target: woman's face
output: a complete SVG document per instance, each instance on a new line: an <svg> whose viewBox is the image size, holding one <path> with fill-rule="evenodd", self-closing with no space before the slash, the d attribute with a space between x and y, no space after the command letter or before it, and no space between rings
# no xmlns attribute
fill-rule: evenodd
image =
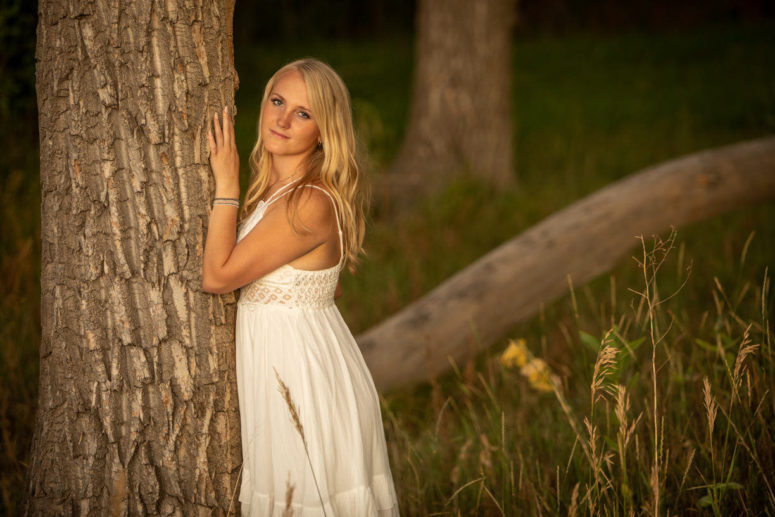
<svg viewBox="0 0 775 517"><path fill-rule="evenodd" d="M312 112L309 108L306 85L300 72L292 70L282 74L277 80L272 89L263 108L263 115L260 129L263 142L267 151L276 156L298 156L302 157L312 152L318 143L320 133Z"/></svg>

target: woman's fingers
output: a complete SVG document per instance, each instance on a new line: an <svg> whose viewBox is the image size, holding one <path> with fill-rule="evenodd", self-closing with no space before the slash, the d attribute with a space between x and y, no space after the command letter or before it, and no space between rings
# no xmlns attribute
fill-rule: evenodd
<svg viewBox="0 0 775 517"><path fill-rule="evenodd" d="M236 142L233 120L233 117L229 114L227 109L226 121L227 120L227 129L229 136L229 140L233 146Z"/></svg>
<svg viewBox="0 0 775 517"><path fill-rule="evenodd" d="M207 139L209 150L211 154L215 154L216 153L216 149L215 142L212 131L211 129L208 129L207 134Z"/></svg>
<svg viewBox="0 0 775 517"><path fill-rule="evenodd" d="M223 125L222 125L224 140L224 147L228 149L231 145L232 141L230 128L231 124L230 117L229 118L228 108L224 105L222 117Z"/></svg>
<svg viewBox="0 0 775 517"><path fill-rule="evenodd" d="M223 134L220 120L217 113L213 116L213 123L214 127L215 137L216 144L219 149L223 146Z"/></svg>
<svg viewBox="0 0 775 517"><path fill-rule="evenodd" d="M213 127L214 133L213 142L210 144L216 153L222 148L235 147L235 133L232 121L227 107L224 107L221 117L218 113L213 114ZM210 132L208 132L208 141L212 136Z"/></svg>

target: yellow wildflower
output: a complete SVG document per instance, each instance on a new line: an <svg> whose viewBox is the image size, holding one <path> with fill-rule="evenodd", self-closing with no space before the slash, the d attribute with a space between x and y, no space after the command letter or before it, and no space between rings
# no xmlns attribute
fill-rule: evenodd
<svg viewBox="0 0 775 517"><path fill-rule="evenodd" d="M507 347L501 356L500 360L503 366L509 368L518 367L522 367L526 365L528 360L528 352L526 346L526 341L522 338L515 340L510 340Z"/></svg>
<svg viewBox="0 0 775 517"><path fill-rule="evenodd" d="M525 376L530 384L535 390L548 392L553 390L552 379L552 374L548 365L541 358L533 358L521 368L520 373Z"/></svg>

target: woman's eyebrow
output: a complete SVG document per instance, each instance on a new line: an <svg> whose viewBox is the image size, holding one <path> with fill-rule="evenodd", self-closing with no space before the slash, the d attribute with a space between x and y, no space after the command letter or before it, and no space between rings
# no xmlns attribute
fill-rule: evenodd
<svg viewBox="0 0 775 517"><path fill-rule="evenodd" d="M281 98L279 99L285 102L286 100L282 95L278 93L273 90L271 94L269 94ZM297 107L306 111L309 111L311 114L311 110L308 108L302 105L297 106Z"/></svg>

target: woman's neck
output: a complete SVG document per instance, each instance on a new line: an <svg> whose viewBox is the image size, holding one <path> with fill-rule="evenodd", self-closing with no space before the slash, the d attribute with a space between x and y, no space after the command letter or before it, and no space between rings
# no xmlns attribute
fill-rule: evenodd
<svg viewBox="0 0 775 517"><path fill-rule="evenodd" d="M301 170L301 164L306 156L279 156L273 155L272 160L272 164L270 174L270 181L273 183L280 183L292 181L295 178L300 176Z"/></svg>

